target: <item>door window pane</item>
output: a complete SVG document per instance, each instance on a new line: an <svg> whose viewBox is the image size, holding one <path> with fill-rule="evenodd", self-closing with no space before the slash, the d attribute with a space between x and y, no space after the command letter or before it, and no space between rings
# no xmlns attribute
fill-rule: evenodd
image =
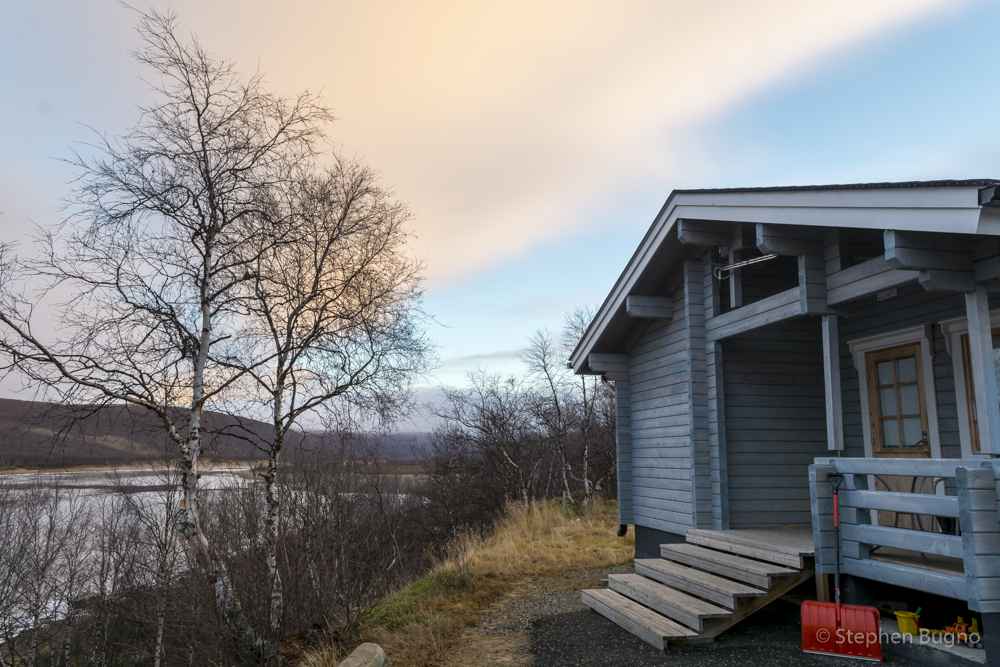
<svg viewBox="0 0 1000 667"><path fill-rule="evenodd" d="M895 419L884 420L882 424L883 430L883 443L885 447L895 448L899 447L899 433L898 424Z"/></svg>
<svg viewBox="0 0 1000 667"><path fill-rule="evenodd" d="M912 356L899 359L897 362L897 381L901 383L914 383L917 381L916 358Z"/></svg>
<svg viewBox="0 0 1000 667"><path fill-rule="evenodd" d="M878 381L879 385L891 385L893 382L893 362L890 361L886 362L878 363Z"/></svg>
<svg viewBox="0 0 1000 667"><path fill-rule="evenodd" d="M897 414L897 407L896 392L895 388L880 389L881 416L895 417Z"/></svg>
<svg viewBox="0 0 1000 667"><path fill-rule="evenodd" d="M921 447L923 438L921 420L918 418L907 418L903 420L903 436L902 445L908 447Z"/></svg>
<svg viewBox="0 0 1000 667"><path fill-rule="evenodd" d="M911 385L904 385L900 387L901 413L905 415L920 415L919 402L919 394L917 384Z"/></svg>

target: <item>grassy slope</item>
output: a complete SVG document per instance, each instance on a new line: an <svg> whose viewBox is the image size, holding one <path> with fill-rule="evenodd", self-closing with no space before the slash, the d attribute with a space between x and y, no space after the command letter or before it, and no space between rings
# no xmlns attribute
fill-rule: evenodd
<svg viewBox="0 0 1000 667"><path fill-rule="evenodd" d="M469 640L468 630L476 625L491 606L527 587L545 586L547 581L564 577L571 572L621 564L631 559L634 545L631 538L616 538L617 512L614 503L601 503L582 514L563 510L555 501L528 506L513 506L491 535L484 539L465 537L452 545L451 557L420 579L382 601L366 616L361 629L361 639L381 644L394 667L413 667L448 664L454 658L453 652ZM305 667L332 667L334 650L327 648L307 655L301 664Z"/></svg>

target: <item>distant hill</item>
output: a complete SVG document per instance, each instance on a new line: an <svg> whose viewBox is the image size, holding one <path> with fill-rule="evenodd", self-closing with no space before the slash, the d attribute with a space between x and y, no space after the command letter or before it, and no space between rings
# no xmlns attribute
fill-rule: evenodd
<svg viewBox="0 0 1000 667"><path fill-rule="evenodd" d="M60 467L86 465L129 465L173 459L174 451L159 422L147 411L120 405L94 410L85 406L70 406L41 402L0 399L0 467ZM289 448L289 457L313 459L326 453L335 454L351 453L396 462L420 461L426 458L430 450L429 434L417 433L366 434L347 440L316 433L296 434ZM218 435L236 424L235 418L217 413L207 413L205 422L206 437L205 458L217 461L253 461L263 459L262 454L249 443L231 435ZM268 424L244 419L243 426L263 435L268 432Z"/></svg>

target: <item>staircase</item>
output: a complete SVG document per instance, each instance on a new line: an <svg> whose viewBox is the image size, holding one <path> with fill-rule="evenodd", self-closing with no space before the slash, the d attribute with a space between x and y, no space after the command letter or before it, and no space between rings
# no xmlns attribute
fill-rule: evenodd
<svg viewBox="0 0 1000 667"><path fill-rule="evenodd" d="M782 596L813 575L812 563L813 545L808 529L783 529L710 530L690 529L685 542L660 546L661 558L634 560L634 574L610 574L607 588L581 591L584 604L660 650L664 650L668 643L709 641L747 616Z"/></svg>

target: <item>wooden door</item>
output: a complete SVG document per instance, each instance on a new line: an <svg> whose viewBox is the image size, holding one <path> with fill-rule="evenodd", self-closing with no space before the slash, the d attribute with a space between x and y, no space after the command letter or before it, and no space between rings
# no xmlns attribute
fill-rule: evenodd
<svg viewBox="0 0 1000 667"><path fill-rule="evenodd" d="M908 344L867 353L866 360L872 452L875 457L929 458L931 454L928 429L926 384L920 359L921 351L920 344ZM877 476L874 488L882 490L917 493L934 493L936 483L933 478L905 476ZM940 527L933 517L878 511L878 524L898 527L937 531Z"/></svg>
<svg viewBox="0 0 1000 667"><path fill-rule="evenodd" d="M925 385L920 362L920 344L910 344L871 352L866 355L872 435L873 454L877 457L903 457L930 458Z"/></svg>

